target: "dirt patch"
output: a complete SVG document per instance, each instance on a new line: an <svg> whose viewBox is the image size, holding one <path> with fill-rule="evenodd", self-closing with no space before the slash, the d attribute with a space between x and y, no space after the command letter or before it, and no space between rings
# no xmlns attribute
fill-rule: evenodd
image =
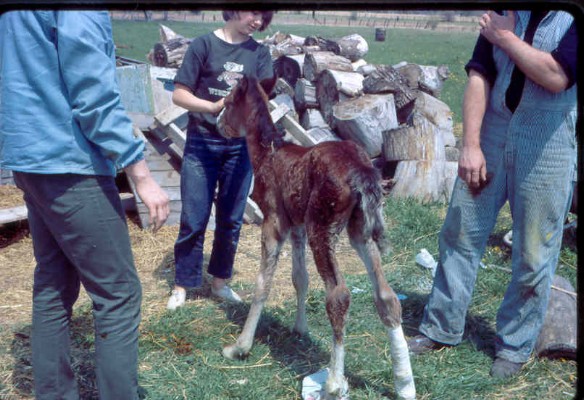
<svg viewBox="0 0 584 400"><path fill-rule="evenodd" d="M19 206L24 204L23 196L23 192L15 186L11 185L0 185L0 209L14 207Z"/></svg>
<svg viewBox="0 0 584 400"><path fill-rule="evenodd" d="M131 217L128 222L136 266L142 282L144 296L143 305L143 314L144 318L165 312L166 302L174 281L174 261L173 248L178 232L178 226L165 226L155 234L140 228L135 217ZM2 297L0 309L0 330L29 322L32 308L32 281L35 264L32 246L32 241L26 225L12 229L10 236L4 233L7 227L0 227L0 233L11 237L9 243L0 249L0 263L3 267L3 278L0 282ZM241 232L232 285L241 294L245 301L251 301L252 293L260 263L261 247L261 228L255 225L244 225ZM278 305L295 298L295 293L291 280L291 247L287 243L282 250L268 305ZM346 236L342 235L336 253L340 267L346 274L365 273L365 268L350 245ZM310 282L311 288L322 288L322 282L315 268L311 253L307 250L307 265L311 278ZM214 232L209 231L206 236L205 247L205 261L208 262ZM208 288L204 287L189 294L189 299L203 297L208 294ZM83 292L75 308L80 307L90 300Z"/></svg>

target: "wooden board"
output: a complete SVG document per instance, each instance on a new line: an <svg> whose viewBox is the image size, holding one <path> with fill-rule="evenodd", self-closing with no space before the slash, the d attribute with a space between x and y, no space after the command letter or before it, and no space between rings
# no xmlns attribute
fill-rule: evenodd
<svg viewBox="0 0 584 400"><path fill-rule="evenodd" d="M6 224L19 221L26 220L28 216L28 211L26 205L21 205L23 206L18 206L4 209L0 209L0 225Z"/></svg>
<svg viewBox="0 0 584 400"><path fill-rule="evenodd" d="M9 207L11 208L0 209L0 225L7 224L15 222L27 220L28 216L28 211L26 205L19 205L21 206ZM129 211L135 209L134 196L132 193L120 193L120 197L125 211Z"/></svg>

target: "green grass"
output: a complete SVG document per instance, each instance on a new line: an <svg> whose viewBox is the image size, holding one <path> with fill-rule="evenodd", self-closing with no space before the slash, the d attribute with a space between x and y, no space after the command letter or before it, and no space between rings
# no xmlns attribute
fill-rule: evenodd
<svg viewBox="0 0 584 400"><path fill-rule="evenodd" d="M336 38L357 32L366 39L369 45L369 51L365 58L369 63L392 65L405 61L425 65L448 65L451 76L445 81L441 99L452 109L454 122L461 122L462 95L466 81L464 66L470 57L477 34L398 29L387 29L386 40L382 42L375 41L374 28L352 27L329 27L294 25L287 26L271 25L266 32L256 34L256 38L266 37L278 31L303 36L313 35L328 38ZM118 55L142 61L146 61L146 55L159 40L159 22L122 21L114 19L113 24L114 39L118 49ZM168 21L163 23L176 32L188 38L196 37L223 25L219 23L194 23Z"/></svg>
<svg viewBox="0 0 584 400"><path fill-rule="evenodd" d="M248 305L226 305L203 300L189 303L177 312L160 315L142 323L140 380L150 399L300 399L302 377L326 367L328 362L331 332L325 313L324 291L314 289L309 293L308 306L309 336L301 337L289 332L294 322L294 302L287 303L284 307L267 307L262 316L250 357L243 361L236 362L223 359L220 352L222 346L233 342L240 332L248 310ZM489 377L493 351L494 317L510 275L500 269L488 268L479 271L475 293L467 320L467 339L461 345L432 354L411 358L419 399L567 399L573 397L576 369L575 362L532 359L518 377L503 382ZM388 232L394 249L385 259L386 276L395 291L408 297L402 301L404 324L407 335L415 334L431 284L431 273L415 264L414 256L423 246L436 256L437 250L437 235L444 217L445 206L441 204L424 205L419 202L387 199ZM346 275L349 289L365 289L353 293L346 339L346 370L349 381L351 399L394 399L394 391L387 334L376 313L370 290L370 282L365 274ZM503 211L484 260L484 264L510 268L510 252L501 245L501 237L510 225L509 213ZM565 265L558 271L576 285L575 272ZM569 247L573 243L568 237L564 252L569 256L577 256Z"/></svg>

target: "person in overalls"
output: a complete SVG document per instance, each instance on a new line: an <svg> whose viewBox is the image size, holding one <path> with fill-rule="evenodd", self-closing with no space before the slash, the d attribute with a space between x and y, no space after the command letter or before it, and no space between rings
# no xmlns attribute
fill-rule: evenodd
<svg viewBox="0 0 584 400"><path fill-rule="evenodd" d="M544 320L562 241L563 225L570 205L576 164L576 120L577 90L576 83L577 34L573 17L564 11L508 11L502 15L492 12L485 13L480 20L481 32L471 60L467 65L468 79L463 101L463 138L457 177L446 218L439 236L439 261L433 286L419 329L422 334L409 340L410 351L415 354L458 344L462 341L467 311L470 303L481 258L501 207L508 201L513 219L512 276L496 318L495 358L490 372L493 377L504 378L515 375L528 360L533 350Z"/></svg>

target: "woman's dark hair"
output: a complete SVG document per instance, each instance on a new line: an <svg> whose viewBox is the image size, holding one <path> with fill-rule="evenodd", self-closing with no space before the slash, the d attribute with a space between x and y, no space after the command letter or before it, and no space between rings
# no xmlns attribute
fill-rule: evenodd
<svg viewBox="0 0 584 400"><path fill-rule="evenodd" d="M273 11L251 11L254 12L258 12L262 14L262 24L258 30L260 32L266 29L270 24L272 19L275 12ZM222 14L224 21L228 21L234 18L239 18L239 11L235 10L223 10Z"/></svg>

